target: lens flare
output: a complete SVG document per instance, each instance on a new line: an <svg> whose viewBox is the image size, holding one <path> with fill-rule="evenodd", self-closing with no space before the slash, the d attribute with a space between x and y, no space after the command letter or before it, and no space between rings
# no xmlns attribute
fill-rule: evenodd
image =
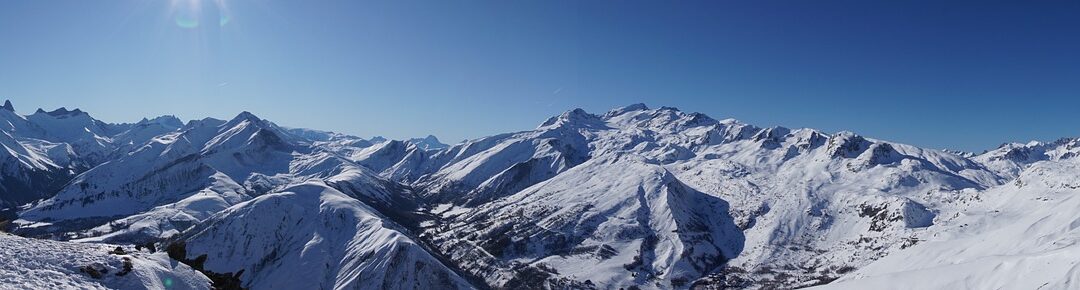
<svg viewBox="0 0 1080 290"><path fill-rule="evenodd" d="M199 27L199 21L197 17L193 13L187 12L177 12L175 18L175 22L178 27L183 28L190 29Z"/></svg>
<svg viewBox="0 0 1080 290"><path fill-rule="evenodd" d="M222 27L231 22L231 18L228 14L228 6L221 0L206 1L198 0L171 0L170 12L176 25L181 28L188 29L198 28L203 25L213 25L215 18L218 25Z"/></svg>

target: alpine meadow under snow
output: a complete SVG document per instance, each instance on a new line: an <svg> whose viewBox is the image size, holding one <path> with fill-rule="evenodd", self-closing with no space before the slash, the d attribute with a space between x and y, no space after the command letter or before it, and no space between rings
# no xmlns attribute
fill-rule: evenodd
<svg viewBox="0 0 1080 290"><path fill-rule="evenodd" d="M765 128L666 107L655 109L636 104L593 115L578 108L550 118L531 130L502 134L446 145L433 136L404 140L368 139L326 131L284 127L244 111L231 120L204 119L185 122L168 115L119 125L98 121L85 111L61 109L20 115L9 101L0 110L0 215L0 250L8 262L0 264L0 289L786 289L808 287L824 289L1074 289L1080 287L1080 159L1080 139L1008 144L981 154L933 150L865 137L849 132L828 133L812 129Z"/></svg>

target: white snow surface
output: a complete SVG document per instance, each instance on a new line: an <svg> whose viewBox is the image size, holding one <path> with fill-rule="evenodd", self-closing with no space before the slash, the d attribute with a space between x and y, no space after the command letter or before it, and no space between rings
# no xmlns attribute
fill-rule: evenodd
<svg viewBox="0 0 1080 290"><path fill-rule="evenodd" d="M116 255L107 253L118 246L102 244L61 242L24 238L0 232L0 252L4 260L0 265L0 289L181 289L210 289L211 281L202 274L183 264L169 259L165 253L131 252L134 248L124 245L127 255ZM100 278L93 278L87 274L81 272L79 268L97 263L109 271ZM123 270L123 258L131 259L132 271L124 276L115 275Z"/></svg>
<svg viewBox="0 0 1080 290"><path fill-rule="evenodd" d="M1080 165L1075 160L1038 162L1024 169L1015 181L977 194L979 202L942 220L920 237L925 241L906 250L898 252L860 269L833 284L820 287L824 289L1080 289L1080 243L1080 201Z"/></svg>
<svg viewBox="0 0 1080 290"><path fill-rule="evenodd" d="M794 288L808 286L843 289L1077 289L1077 237L1080 139L1006 144L982 154L930 150L861 136L850 132L828 133L812 129L764 128L666 107L654 109L638 104L595 115L576 108L547 120L533 130L489 136L440 149L423 139L400 141L361 138L325 131L283 128L246 112L230 120L203 119L181 124L174 116L148 119L132 124L105 124L80 111L61 109L22 117L6 106L0 110L0 167L0 208L46 197L20 208L15 232L82 242L74 243L5 238L10 245L56 242L55 247L110 247L97 242L134 242L172 237L187 241L191 255L208 254L207 268L221 272L244 270L243 282L256 289L285 285L293 288L358 289L472 288L462 277L472 276L491 286L504 288L615 289L635 286L646 289ZM162 265L170 261L146 256L144 262ZM10 195L26 188L43 188L20 196ZM106 279L96 288L119 288Z"/></svg>
<svg viewBox="0 0 1080 290"><path fill-rule="evenodd" d="M699 113L685 113L673 108L650 109L640 104L596 115L577 109L549 119L534 130L477 139L430 153L407 146L370 147L351 157L387 177L413 185L432 202L470 208L467 213L442 217L439 223L427 225L425 233L462 267L493 285L512 286L528 277L543 276L552 287L609 287L639 285L648 288L686 288L699 277L715 273L728 273L704 282L719 285L770 285L781 288L825 283L901 248L931 225L939 211L963 205L965 195L1005 183L1004 174L960 155L863 137L849 132L830 134L810 129L760 128L730 120L715 120ZM531 266L533 270L521 271L521 265ZM651 214L633 214L637 208Z"/></svg>
<svg viewBox="0 0 1080 290"><path fill-rule="evenodd" d="M188 245L189 256L208 254L207 269L217 272L235 272L242 269L245 286L255 289L472 289L471 285L436 259L417 243L403 233L400 227L387 221L369 206L320 182L313 181L258 197L225 210L182 235Z"/></svg>
<svg viewBox="0 0 1080 290"><path fill-rule="evenodd" d="M231 121L208 119L191 122L180 130L157 136L131 153L105 163L77 176L53 197L28 205L20 213L19 225L51 223L56 227L48 231L67 239L83 239L89 241L141 242L146 240L169 237L221 210L259 195L313 179L327 180L348 185L367 195L369 201L388 204L395 194L387 188L388 183L361 166L335 154L315 149L301 139L285 132L273 124L244 111Z"/></svg>
<svg viewBox="0 0 1080 290"><path fill-rule="evenodd" d="M62 108L49 112L39 109L36 113L25 116L16 113L13 106L4 106L0 111L0 144L5 148L0 148L0 188L9 194L0 196L0 207L22 205L33 200L51 196L61 186L74 175L115 157L116 152L127 152L130 147L141 145L153 137L175 129L179 120L174 117L161 117L133 124L109 124L94 119L87 113L77 109L69 110Z"/></svg>

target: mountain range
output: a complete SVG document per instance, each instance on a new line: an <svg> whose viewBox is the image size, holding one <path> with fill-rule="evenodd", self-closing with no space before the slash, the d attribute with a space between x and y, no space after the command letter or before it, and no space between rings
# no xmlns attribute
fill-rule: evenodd
<svg viewBox="0 0 1080 290"><path fill-rule="evenodd" d="M1008 143L979 154L927 149L843 132L756 126L667 107L653 109L638 103L596 115L577 108L552 117L530 130L501 134L445 145L433 136L405 140L367 139L333 132L284 127L245 111L230 120L204 119L185 122L170 115L121 124L105 123L78 109L37 110L33 115L19 115L9 101L0 110L0 201L6 233L0 237L0 247L18 253L19 263L1 266L0 288L47 288L48 281L74 288L157 289L166 277L185 287L225 289L230 278L247 289L782 289L809 287L828 289L1045 289L1076 288L1080 211L1076 211L1080 139L1067 138L1052 142ZM93 278L83 268L91 266L116 272L131 264L133 276ZM170 249L168 254L131 249L134 245ZM116 246L128 249L121 254L105 253Z"/></svg>

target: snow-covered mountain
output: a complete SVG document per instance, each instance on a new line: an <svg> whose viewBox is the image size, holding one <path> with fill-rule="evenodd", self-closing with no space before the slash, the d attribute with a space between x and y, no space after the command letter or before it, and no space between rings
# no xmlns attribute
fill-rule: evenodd
<svg viewBox="0 0 1080 290"><path fill-rule="evenodd" d="M34 203L22 210L15 231L30 235L39 233L62 234L64 239L80 239L137 242L168 237L224 209L257 196L312 179L325 180L336 184L351 185L370 201L389 204L396 193L389 190L394 186L369 174L366 169L352 162L311 146L306 140L290 134L274 124L245 112L228 121L206 119L190 122L180 129L157 137L132 152L80 174L54 196Z"/></svg>
<svg viewBox="0 0 1080 290"><path fill-rule="evenodd" d="M433 135L429 135L422 138L414 138L407 140L411 143L414 144L418 147L425 150L436 150L443 149L449 147L449 145L442 143L438 138Z"/></svg>
<svg viewBox="0 0 1080 290"><path fill-rule="evenodd" d="M118 153L126 153L132 151L155 137L179 130L185 125L180 119L174 116L162 116L152 119L143 119L136 123L124 126L124 130L111 137L115 145L121 147L126 147L116 151Z"/></svg>
<svg viewBox="0 0 1080 290"><path fill-rule="evenodd" d="M207 268L217 272L244 271L245 286L255 289L472 289L471 285L404 233L404 229L380 216L377 211L358 200L319 182L308 182L256 198L225 210L185 232L181 237L187 242L189 254L208 254Z"/></svg>
<svg viewBox="0 0 1080 290"><path fill-rule="evenodd" d="M325 142L341 140L362 140L362 138L350 135L335 132L318 130L303 128L284 128L287 132L294 135L308 140L314 142Z"/></svg>
<svg viewBox="0 0 1080 290"><path fill-rule="evenodd" d="M973 156L974 160L1000 173L1009 179L1015 179L1026 168L1035 163L1043 161L1060 161L1070 159L1080 155L1080 138L1064 138L1048 143L1033 141L1026 143L1007 143L979 155Z"/></svg>
<svg viewBox="0 0 1080 290"><path fill-rule="evenodd" d="M135 124L110 124L97 120L79 109L69 110L61 108L49 112L39 109L33 114L24 116L16 113L11 101L6 101L0 109L0 145L6 148L0 155L0 184L6 194L0 195L0 208L18 206L34 200L50 196L77 174L99 164L115 158L117 154L126 154L128 150L116 150L122 146L127 148L144 143L156 136L175 129L175 116L171 120L155 119L152 125L149 120Z"/></svg>
<svg viewBox="0 0 1080 290"><path fill-rule="evenodd" d="M49 112L39 109L33 114L26 116L26 120L44 129L40 139L69 144L77 155L84 160L92 164L104 162L106 157L114 148L111 137L122 132L124 127L105 123L95 119L85 112L78 109L68 110L64 107Z"/></svg>
<svg viewBox="0 0 1080 290"><path fill-rule="evenodd" d="M59 144L42 141L25 141L21 142L7 132L0 132L0 145L4 149L0 154L0 189L4 194L0 196L0 209L19 205L46 197L65 183L74 175L75 169L66 161L70 161L74 154L66 144Z"/></svg>
<svg viewBox="0 0 1080 290"><path fill-rule="evenodd" d="M219 273L244 273L239 279L249 288L387 289L470 288L521 289L784 289L820 285L850 289L883 288L1040 288L1072 288L1070 232L1077 215L1072 212L1079 139L1007 144L981 154L930 150L846 132L829 133L811 129L765 128L666 107L652 109L639 103L594 115L578 108L550 118L531 130L495 135L446 146L432 136L408 140L365 139L333 132L282 127L245 111L230 120L204 119L185 123L170 115L121 125L99 122L80 110L60 109L22 117L9 103L0 108L0 144L8 149L0 155L1 199L10 206L22 205L10 227L16 234L86 243L158 243L162 246L182 242L191 260L203 254L206 269ZM1038 279L1009 279L1018 272ZM915 284L894 283L899 279L920 281Z"/></svg>
<svg viewBox="0 0 1080 290"><path fill-rule="evenodd" d="M983 192L975 193L971 205L937 220L938 224L919 236L920 244L886 257L858 270L823 289L1075 289L1080 286L1076 278L1080 248L1077 242L1080 230L1080 165L1075 157L1034 163L1024 168L1013 182ZM994 151L992 157L1001 156Z"/></svg>
<svg viewBox="0 0 1080 290"><path fill-rule="evenodd" d="M204 119L190 122L177 129L170 129L171 118L141 121L124 131L165 129L163 133L129 152L78 175L53 196L22 207L12 229L19 234L85 242L141 243L159 241L176 236L193 226L208 231L235 230L219 228L221 219L234 219L253 231L259 221L253 215L229 216L245 206L278 214L287 214L298 220L315 217L336 218L348 211L354 216L347 224L364 226L354 235L326 237L329 233L344 233L338 228L329 228L315 232L289 231L301 239L327 239L326 244L368 243L338 252L305 252L309 244L280 244L278 253L298 253L298 259L349 259L332 271L321 274L331 286L339 279L352 279L338 286L371 289L372 282L409 288L422 286L468 288L473 287L403 232L403 228L375 209L414 208L416 203L406 188L376 176L365 167L324 149L324 145L293 134L270 122L245 112L230 120ZM248 287L263 288L277 283L263 279L269 277L294 277L281 274L295 266L285 262L270 270L262 266L247 269ZM212 248L207 246L226 237L219 235L201 238L192 231L191 251ZM313 202L312 207L292 212L267 206L282 201L290 208L305 202ZM256 232L263 243L275 243L277 237L271 232ZM290 224L291 229L303 230L319 224ZM356 259L359 253L382 255L370 260ZM409 258L401 264L385 264L391 259ZM324 197L331 209L319 206L320 197ZM208 220L219 212L219 219ZM208 266L220 260L211 259Z"/></svg>
<svg viewBox="0 0 1080 290"><path fill-rule="evenodd" d="M762 128L671 108L650 109L639 104L596 115L574 109L543 123L535 130L482 138L428 154L406 146L352 156L361 164L381 164L371 169L418 188L431 204L430 211L436 217L425 230L425 236L473 274L484 277L490 285L512 287L525 278L554 285L643 286L650 288L683 288L707 274L715 274L704 283L728 285L772 285L783 287L823 283L843 275L842 270L862 266L906 243L912 233L933 224L935 204L951 202L944 193L985 189L1003 182L998 173L962 156L862 137L851 133L828 134L810 129Z"/></svg>

